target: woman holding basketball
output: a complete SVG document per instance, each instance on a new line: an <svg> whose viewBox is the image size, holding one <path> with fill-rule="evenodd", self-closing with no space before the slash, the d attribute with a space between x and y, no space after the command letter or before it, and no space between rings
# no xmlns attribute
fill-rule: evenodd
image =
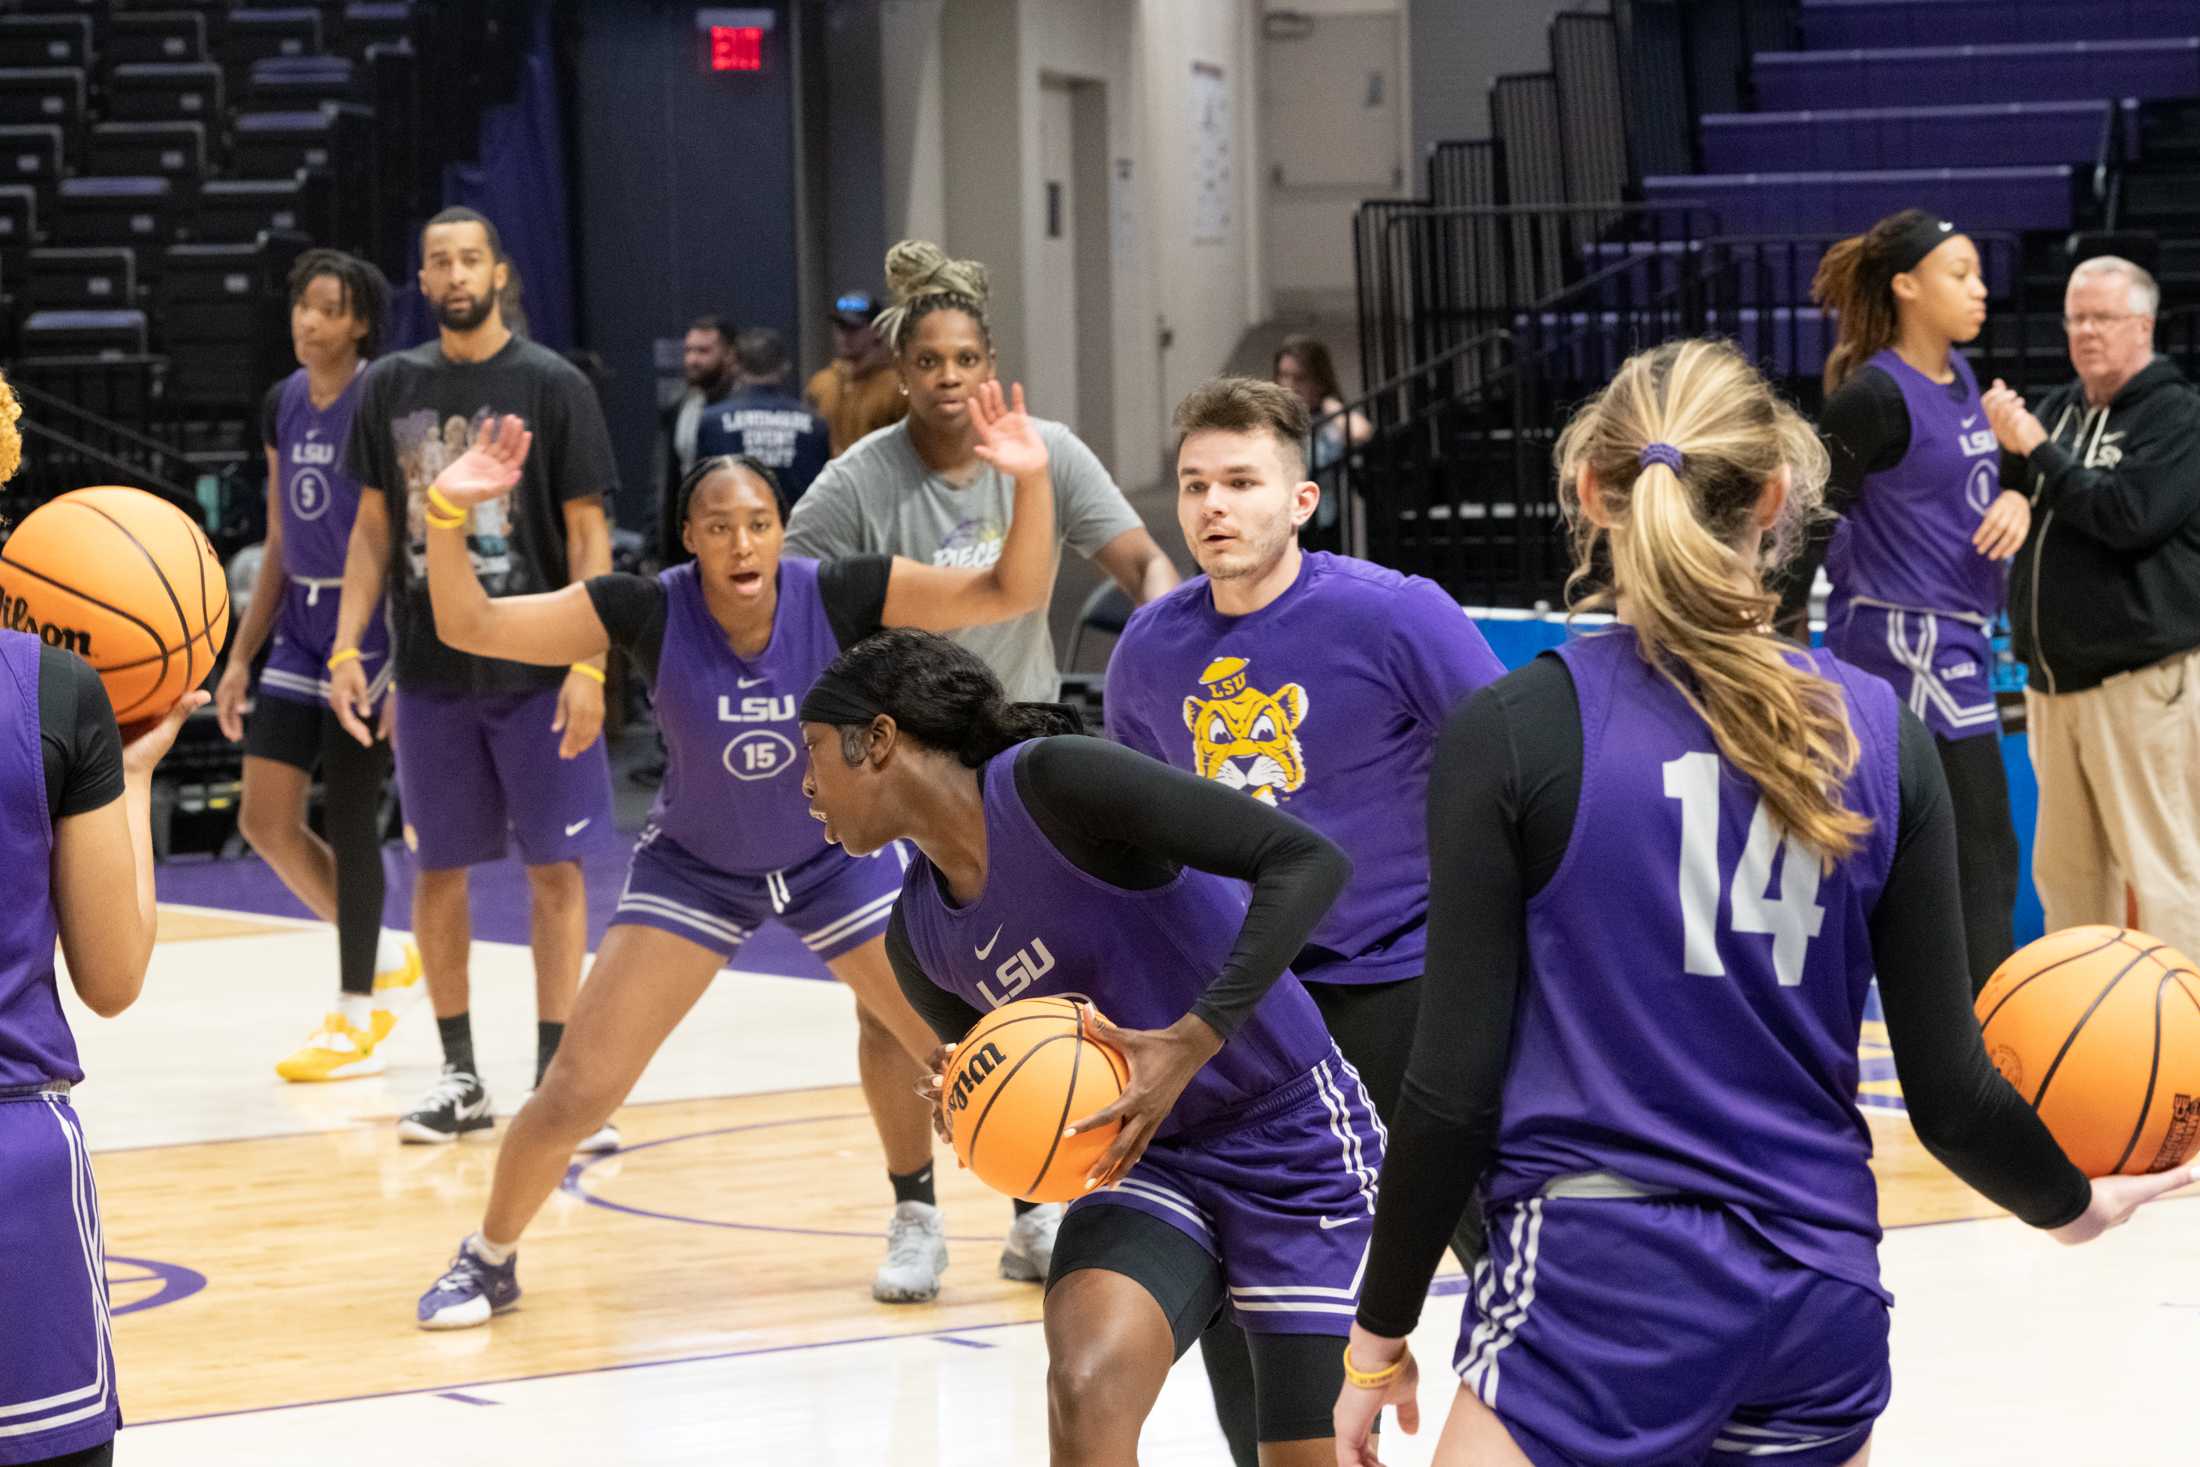
<svg viewBox="0 0 2200 1467"><path fill-rule="evenodd" d="M421 992L420 956L382 928L385 882L379 825L388 746L365 747L342 732L328 706L326 662L333 648L338 592L360 485L340 465L366 363L378 352L387 316L388 286L375 266L333 249L301 254L290 276L291 328L299 368L268 392L261 419L268 465L267 535L250 605L239 625L213 699L223 733L246 743L239 820L241 833L302 903L338 930L339 986L336 1002L304 1045L275 1066L286 1081L325 1081L379 1074L387 1061L375 1052L394 1027L399 1005ZM383 698L391 683L386 632L377 616L359 651L373 698ZM323 782L325 839L307 826L307 799L317 768ZM272 635L273 643L255 686L251 665Z"/></svg>
<svg viewBox="0 0 2200 1467"><path fill-rule="evenodd" d="M436 1330L480 1324L518 1298L515 1251L522 1232L563 1176L575 1144L611 1116L662 1043L741 944L767 919L786 922L857 996L860 1071L897 1200L887 1256L872 1285L881 1302L920 1302L936 1296L947 1249L932 1186L931 1143L911 1064L929 1051L931 1038L896 986L881 938L902 880L899 859L854 860L820 842L799 790L795 699L838 653L886 624L947 628L1004 619L1044 602L1051 588L1053 523L1045 452L1016 390L1013 408L996 385L972 404L983 456L1017 483L1017 518L997 565L981 570L936 567L877 555L822 562L782 555L784 500L770 471L746 457L702 460L680 488L679 523L694 560L650 578L611 574L546 594L490 599L470 568L463 529L470 510L508 491L528 445L516 419L483 426L481 443L438 478L429 518L428 577L438 636L464 652L560 667L620 645L648 679L669 755L668 770L609 929L554 1062L504 1138L487 1213L448 1271L419 1301L419 1324Z"/></svg>
<svg viewBox="0 0 2200 1467"><path fill-rule="evenodd" d="M1672 1464L1771 1459L1814 1467L1863 1463L1890 1386L1869 1131L1855 1106L1863 999L1876 971L1908 1112L1927 1149L1988 1198L2069 1243L2091 1239L2193 1174L2086 1180L1987 1058L1971 1005L1955 903L1954 827L1932 737L1882 680L1774 638L1762 573L1783 556L1821 489L1826 458L1812 433L1729 344L1683 340L1634 356L1559 440L1561 495L1576 532L1577 584L1608 546L1611 582L1585 605L1615 605L1618 625L1574 640L1478 693L1451 717L1431 773L1431 970L1382 1181L1375 1237L1336 1412L1337 1464L1375 1463L1369 1430L1384 1403L1412 1430L1417 1371L1405 1344L1458 1211L1479 1191L1491 1240L1466 1311L1456 1365L1463 1380L1434 1459L1441 1464Z"/></svg>
<svg viewBox="0 0 2200 1467"><path fill-rule="evenodd" d="M1313 829L1240 793L1075 731L1075 715L1054 705L1012 703L976 655L939 637L897 630L843 652L800 705L809 799L830 840L857 856L907 838L917 846L886 940L903 991L942 1040L964 1035L982 1013L1021 996L1085 995L1090 1029L1127 1057L1130 1080L1120 1100L1069 1128L1122 1127L1061 1223L1045 1297L1050 1435L1055 1463L1135 1463L1138 1434L1170 1368L1226 1303L1249 1334L1263 1462L1324 1465L1331 1457L1325 1404L1341 1381L1338 1346L1357 1290L1383 1139L1371 1105L1288 966L1350 874L1349 860ZM951 1051L934 1054L935 1094Z"/></svg>
<svg viewBox="0 0 2200 1467"><path fill-rule="evenodd" d="M1980 989L2012 949L2019 855L2001 750L1989 638L2006 600L2007 564L2025 540L2031 517L2027 497L1999 484L1999 445L1981 409L1979 385L1958 346L1977 337L1985 318L1987 293L1977 248L1948 222L1913 208L1827 250L1813 282L1813 297L1837 317L1838 335L1823 372L1827 397L1819 428L1832 461L1826 504L1841 516L1825 558L1830 582L1825 644L1845 661L1886 678L1932 732L1955 813L1962 918L1973 990Z"/></svg>
<svg viewBox="0 0 2200 1467"><path fill-rule="evenodd" d="M0 1320L0 1463L104 1467L120 1422L95 1186L82 1129L67 1097L84 1076L60 999L55 963L57 939L77 996L95 1013L112 1018L138 998L154 944L156 917L150 806L152 771L206 693L193 692L124 745L101 680L81 658L19 631L0 631L0 855L10 874L10 900L0 924L0 1199ZM20 462L19 404L0 380L0 483Z"/></svg>

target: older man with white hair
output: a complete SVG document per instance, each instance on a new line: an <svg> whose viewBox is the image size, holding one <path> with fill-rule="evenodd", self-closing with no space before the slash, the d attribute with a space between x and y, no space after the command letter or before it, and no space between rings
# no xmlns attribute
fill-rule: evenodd
<svg viewBox="0 0 2200 1467"><path fill-rule="evenodd" d="M2031 668L2027 702L2030 752L2041 789L2033 868L2049 931L2086 922L2138 927L2192 954L2200 954L2200 394L2152 343L2160 290L2147 270L2106 255L2081 262L2067 284L2064 321L2077 381L2048 393L2035 412L1998 380L1981 403L2003 448L2023 462L2006 466L2002 481L2031 495L2030 535L2014 562L2010 602L2017 651Z"/></svg>

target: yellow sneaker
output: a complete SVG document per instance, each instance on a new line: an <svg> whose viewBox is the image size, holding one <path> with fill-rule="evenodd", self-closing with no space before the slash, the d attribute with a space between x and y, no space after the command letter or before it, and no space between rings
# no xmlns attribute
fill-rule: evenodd
<svg viewBox="0 0 2200 1467"><path fill-rule="evenodd" d="M379 1032L364 1031L351 1024L339 1011L326 1014L322 1028L310 1037L305 1045L278 1063L275 1071L285 1080L295 1082L318 1082L361 1077L382 1073L387 1061L374 1051L385 1031L379 1023L374 1026Z"/></svg>
<svg viewBox="0 0 2200 1467"><path fill-rule="evenodd" d="M424 970L419 950L413 942L391 943L385 941L381 962L373 977L373 1006L378 1011L387 1011L393 1016L425 993Z"/></svg>

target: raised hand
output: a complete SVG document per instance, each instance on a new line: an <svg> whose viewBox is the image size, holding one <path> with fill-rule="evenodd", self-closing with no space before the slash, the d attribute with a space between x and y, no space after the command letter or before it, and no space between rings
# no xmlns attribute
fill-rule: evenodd
<svg viewBox="0 0 2200 1467"><path fill-rule="evenodd" d="M518 416L489 417L480 425L468 450L438 473L432 487L455 506L465 508L503 496L516 486L533 437Z"/></svg>
<svg viewBox="0 0 2200 1467"><path fill-rule="evenodd" d="M975 456L1013 479L1048 473L1049 451L1026 412L1022 384L1015 384L1007 396L998 381L983 383L971 400L971 417L978 441L974 448Z"/></svg>

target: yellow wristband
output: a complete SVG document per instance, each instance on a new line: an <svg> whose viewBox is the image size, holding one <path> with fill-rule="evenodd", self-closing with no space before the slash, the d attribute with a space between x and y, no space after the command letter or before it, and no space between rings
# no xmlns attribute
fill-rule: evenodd
<svg viewBox="0 0 2200 1467"><path fill-rule="evenodd" d="M462 521L467 517L467 510L450 502L435 486L431 485L426 494L427 512L432 517L440 516L446 519Z"/></svg>
<svg viewBox="0 0 2200 1467"><path fill-rule="evenodd" d="M337 649L327 660L326 666L328 670L333 672L342 664L360 658L361 654L360 650L355 647Z"/></svg>
<svg viewBox="0 0 2200 1467"><path fill-rule="evenodd" d="M433 514L425 515L425 522L432 528L443 529L463 529L467 522L463 517L457 518L444 518Z"/></svg>
<svg viewBox="0 0 2200 1467"><path fill-rule="evenodd" d="M1403 1373L1408 1355L1402 1351L1399 1357L1388 1366L1373 1372L1363 1371L1354 1364L1348 1343L1343 1352L1343 1367L1347 1382L1356 1387L1367 1389L1380 1389L1392 1383Z"/></svg>
<svg viewBox="0 0 2200 1467"><path fill-rule="evenodd" d="M606 673L590 664L577 662L571 665L570 671L581 673L601 684L606 683Z"/></svg>

